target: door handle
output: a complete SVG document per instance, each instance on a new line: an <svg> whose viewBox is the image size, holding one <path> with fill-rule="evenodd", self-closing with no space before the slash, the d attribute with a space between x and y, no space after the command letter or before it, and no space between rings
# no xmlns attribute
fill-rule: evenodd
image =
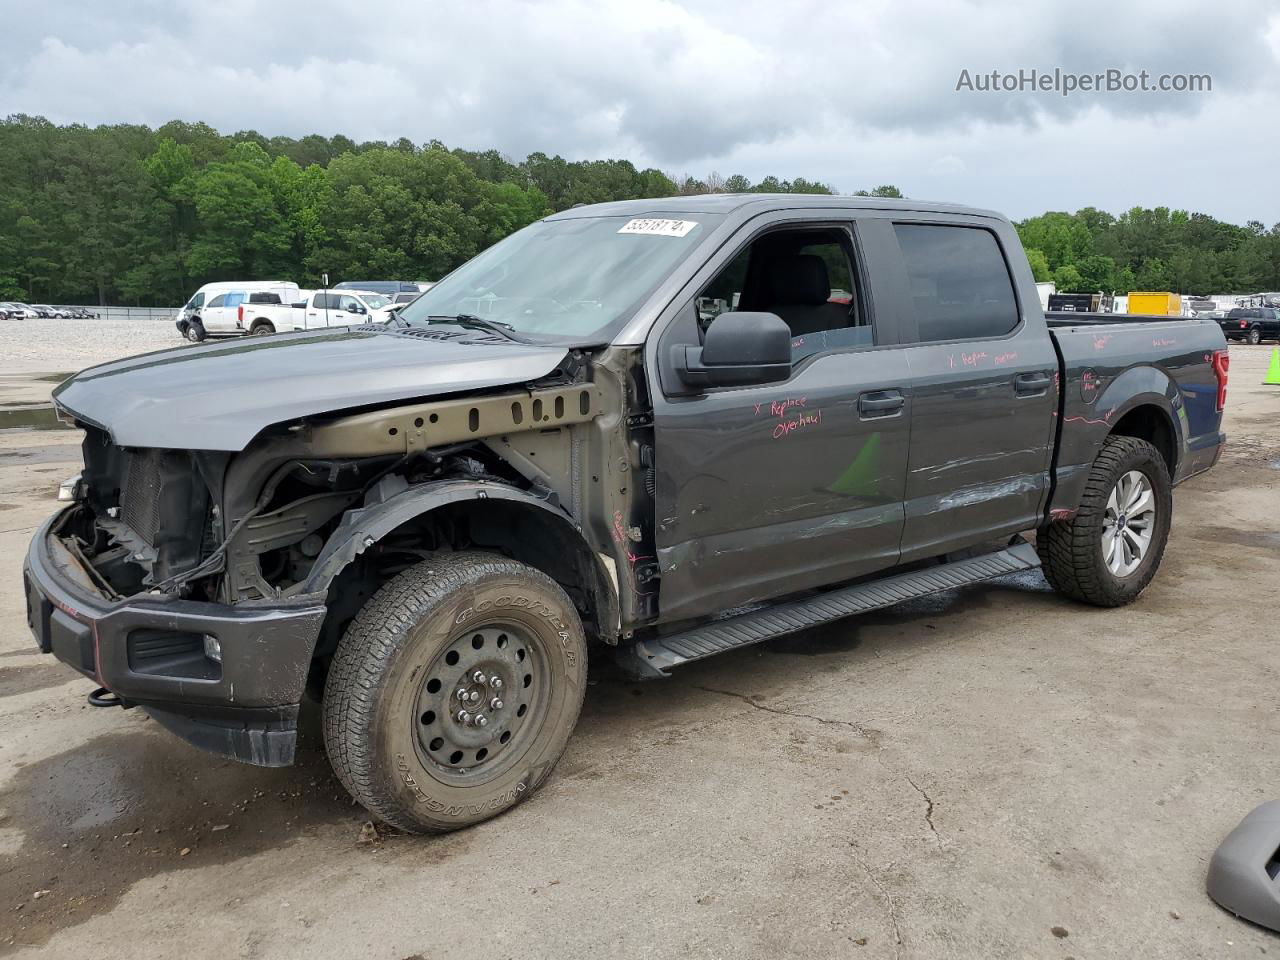
<svg viewBox="0 0 1280 960"><path fill-rule="evenodd" d="M1020 396L1037 396L1046 392L1052 381L1050 376L1043 372L1036 372L1019 374L1014 379L1015 393Z"/></svg>
<svg viewBox="0 0 1280 960"><path fill-rule="evenodd" d="M858 397L858 407L860 414L868 416L886 416L901 410L905 404L905 398L899 390L884 390L865 393Z"/></svg>

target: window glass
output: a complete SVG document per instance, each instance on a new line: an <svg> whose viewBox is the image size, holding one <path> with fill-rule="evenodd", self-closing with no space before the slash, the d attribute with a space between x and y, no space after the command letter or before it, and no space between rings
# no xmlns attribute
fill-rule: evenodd
<svg viewBox="0 0 1280 960"><path fill-rule="evenodd" d="M358 299L350 295L346 295L341 297L339 309L348 312L359 312L362 305Z"/></svg>
<svg viewBox="0 0 1280 960"><path fill-rule="evenodd" d="M909 224L895 224L895 232L903 255L917 320L919 340L923 342L1003 336L1015 328L1019 319L1013 288L1006 264L994 235L985 229L970 227Z"/></svg>
<svg viewBox="0 0 1280 960"><path fill-rule="evenodd" d="M201 308L205 299L205 295L202 291L193 296L184 309L197 310Z"/></svg>
<svg viewBox="0 0 1280 960"><path fill-rule="evenodd" d="M819 352L874 344L869 319L862 310L851 261L852 243L848 232L840 228L807 228L771 231L760 236L740 251L703 290L696 300L699 325L704 330L719 314L735 310L770 312L782 318L792 330L793 363Z"/></svg>
<svg viewBox="0 0 1280 960"><path fill-rule="evenodd" d="M226 296L221 294L216 296L209 302L208 306L211 308L223 307Z"/></svg>
<svg viewBox="0 0 1280 960"><path fill-rule="evenodd" d="M244 302L245 296L245 292L229 292L226 296L224 306L231 308L237 307Z"/></svg>
<svg viewBox="0 0 1280 960"><path fill-rule="evenodd" d="M508 325L521 334L535 338L556 337L582 341L605 341L632 317L636 308L705 240L723 218L722 214L690 213L688 220L655 213L646 217L571 217L539 221L507 237L458 268L403 309L400 317L411 324L428 323L434 318L471 314Z"/></svg>

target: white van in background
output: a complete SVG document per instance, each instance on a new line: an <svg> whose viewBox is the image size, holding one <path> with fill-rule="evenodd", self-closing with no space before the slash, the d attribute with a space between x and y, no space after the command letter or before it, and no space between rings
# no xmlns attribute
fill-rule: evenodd
<svg viewBox="0 0 1280 960"><path fill-rule="evenodd" d="M182 335L193 341L203 340L207 336L231 336L249 333L248 329L240 325L240 305L249 302L252 294L266 294L276 302L287 305L304 298L304 294L295 282L274 281L232 281L208 283L200 287L175 318L175 324Z"/></svg>

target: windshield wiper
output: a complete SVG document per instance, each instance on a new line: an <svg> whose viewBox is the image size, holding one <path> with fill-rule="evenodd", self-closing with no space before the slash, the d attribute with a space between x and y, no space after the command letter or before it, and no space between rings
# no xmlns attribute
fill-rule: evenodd
<svg viewBox="0 0 1280 960"><path fill-rule="evenodd" d="M429 326L437 321L451 323L464 327L483 330L498 334L506 339L521 343L532 343L533 341L516 333L515 328L511 325L469 314L430 316L426 321Z"/></svg>

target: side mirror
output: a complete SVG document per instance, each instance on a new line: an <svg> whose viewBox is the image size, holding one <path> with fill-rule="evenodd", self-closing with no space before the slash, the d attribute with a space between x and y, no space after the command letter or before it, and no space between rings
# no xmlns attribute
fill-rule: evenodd
<svg viewBox="0 0 1280 960"><path fill-rule="evenodd" d="M708 327L701 347L676 346L674 364L681 379L691 385L729 386L772 383L786 380L791 374L791 331L787 324L775 314L760 312L726 312L716 317Z"/></svg>

